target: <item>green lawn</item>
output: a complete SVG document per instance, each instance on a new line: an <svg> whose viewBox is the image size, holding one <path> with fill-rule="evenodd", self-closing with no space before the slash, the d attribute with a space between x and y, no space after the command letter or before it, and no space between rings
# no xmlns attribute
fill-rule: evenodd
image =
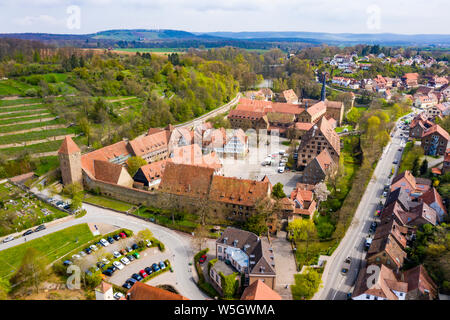
<svg viewBox="0 0 450 320"><path fill-rule="evenodd" d="M348 132L353 131L353 126L349 125L345 125L347 126L338 127L334 130L338 133L342 132L346 127L348 131L350 131Z"/></svg>
<svg viewBox="0 0 450 320"><path fill-rule="evenodd" d="M0 96L19 95L24 95L26 90L35 87L28 84L23 83L12 79L7 79L9 80L4 80L0 81Z"/></svg>
<svg viewBox="0 0 450 320"><path fill-rule="evenodd" d="M18 268L27 249L32 247L43 253L47 258L49 262L52 262L94 238L94 237L86 224L80 224L42 237L8 249L0 251L0 261L3 261L0 265L0 277L9 279L13 275L14 271Z"/></svg>
<svg viewBox="0 0 450 320"><path fill-rule="evenodd" d="M128 203L113 199L101 196L91 195L93 194L86 194L83 202L99 205L104 207L113 209L121 211L127 211L136 206L133 205Z"/></svg>

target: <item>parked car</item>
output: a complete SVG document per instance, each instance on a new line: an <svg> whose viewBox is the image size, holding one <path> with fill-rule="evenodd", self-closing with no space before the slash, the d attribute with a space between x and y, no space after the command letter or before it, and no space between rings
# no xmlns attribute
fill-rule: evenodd
<svg viewBox="0 0 450 320"><path fill-rule="evenodd" d="M100 269L102 269L106 264L100 261L98 262L97 262L96 266Z"/></svg>
<svg viewBox="0 0 450 320"><path fill-rule="evenodd" d="M92 250L92 249L88 247L89 248L87 248L84 250L86 254L91 254Z"/></svg>
<svg viewBox="0 0 450 320"><path fill-rule="evenodd" d="M160 261L159 264L160 269L162 270L166 268L166 263L165 265L164 261Z"/></svg>
<svg viewBox="0 0 450 320"><path fill-rule="evenodd" d="M107 238L107 240L110 244L114 243L114 239L110 236Z"/></svg>
<svg viewBox="0 0 450 320"><path fill-rule="evenodd" d="M105 270L101 273L107 276L112 276L113 272L109 269Z"/></svg>
<svg viewBox="0 0 450 320"><path fill-rule="evenodd" d="M122 255L126 255L127 253L128 252L124 249L122 249L119 251Z"/></svg>
<svg viewBox="0 0 450 320"><path fill-rule="evenodd" d="M199 260L199 263L203 263L207 260L207 256L206 255L202 255Z"/></svg>
<svg viewBox="0 0 450 320"><path fill-rule="evenodd" d="M285 169L285 167L284 166L280 166L279 168L278 166L278 173L284 173Z"/></svg>
<svg viewBox="0 0 450 320"><path fill-rule="evenodd" d="M41 226L36 227L34 231L34 232L38 232L47 228L43 225L39 225Z"/></svg>
<svg viewBox="0 0 450 320"><path fill-rule="evenodd" d="M378 224L376 223L378 222L373 221L370 227L369 231L371 232L375 232Z"/></svg>
<svg viewBox="0 0 450 320"><path fill-rule="evenodd" d="M68 260L65 260L63 263L64 266L68 266L73 264L72 261Z"/></svg>
<svg viewBox="0 0 450 320"><path fill-rule="evenodd" d="M119 234L117 234L113 236L113 239L117 241L120 240L121 236L120 238Z"/></svg>
<svg viewBox="0 0 450 320"><path fill-rule="evenodd" d="M135 259L136 258L132 255L130 254L125 257L130 261L134 261Z"/></svg>
<svg viewBox="0 0 450 320"><path fill-rule="evenodd" d="M154 272L156 272L160 270L159 266L155 263L153 265L152 263L152 268Z"/></svg>
<svg viewBox="0 0 450 320"><path fill-rule="evenodd" d="M79 254L81 257L85 257L86 255L87 254L83 251L80 251Z"/></svg>
<svg viewBox="0 0 450 320"><path fill-rule="evenodd" d="M124 297L123 293L119 292L115 292L117 293L114 293L114 298L117 300L119 300Z"/></svg>
<svg viewBox="0 0 450 320"><path fill-rule="evenodd" d="M128 258L124 257L121 259L120 260L123 265L127 265L130 264L130 260Z"/></svg>
<svg viewBox="0 0 450 320"><path fill-rule="evenodd" d="M135 252L132 254L136 259L139 259L140 257L139 253Z"/></svg>
<svg viewBox="0 0 450 320"><path fill-rule="evenodd" d="M139 273L143 278L146 278L148 275L144 270L140 270Z"/></svg>
<svg viewBox="0 0 450 320"><path fill-rule="evenodd" d="M139 248L137 244L136 243L132 245L132 249L135 250L137 250Z"/></svg>
<svg viewBox="0 0 450 320"><path fill-rule="evenodd" d="M121 255L118 251L114 251L113 254L114 258L119 258Z"/></svg>
<svg viewBox="0 0 450 320"><path fill-rule="evenodd" d="M121 286L126 289L131 289L132 285L131 286L130 282L126 281L128 282L126 282Z"/></svg>
<svg viewBox="0 0 450 320"><path fill-rule="evenodd" d="M93 251L97 251L98 249L99 248L95 245L91 245L89 248Z"/></svg>
<svg viewBox="0 0 450 320"><path fill-rule="evenodd" d="M147 274L149 275L153 273L153 272L152 268L148 267L147 267L144 269Z"/></svg>
<svg viewBox="0 0 450 320"><path fill-rule="evenodd" d="M393 163L394 164L398 164L398 160L394 160Z"/></svg>
<svg viewBox="0 0 450 320"><path fill-rule="evenodd" d="M147 239L146 241L145 239L146 245L147 247L151 247L152 243L151 241Z"/></svg>
<svg viewBox="0 0 450 320"><path fill-rule="evenodd" d="M72 257L73 260L76 260L81 259L81 256L77 254L74 254Z"/></svg>
<svg viewBox="0 0 450 320"><path fill-rule="evenodd" d="M123 232L122 232L118 234L120 235L119 236L124 239L125 238L127 238L126 234Z"/></svg>
<svg viewBox="0 0 450 320"><path fill-rule="evenodd" d="M29 231L28 229L25 233L24 232L22 236L26 236L33 233L34 232L31 228Z"/></svg>
<svg viewBox="0 0 450 320"><path fill-rule="evenodd" d="M105 247L109 246L109 243L104 239L102 239L101 238L100 243Z"/></svg>
<svg viewBox="0 0 450 320"><path fill-rule="evenodd" d="M110 262L108 259L104 258L100 260L102 261L102 262L106 264L109 264Z"/></svg>
<svg viewBox="0 0 450 320"><path fill-rule="evenodd" d="M137 281L137 280L133 278L129 278L127 281L132 287Z"/></svg>
<svg viewBox="0 0 450 320"><path fill-rule="evenodd" d="M128 246L127 245L126 250L128 253L133 251L134 250L130 247Z"/></svg>
<svg viewBox="0 0 450 320"><path fill-rule="evenodd" d="M136 280L139 281L143 280L143 277L140 275L136 273L134 273L131 277Z"/></svg>
<svg viewBox="0 0 450 320"><path fill-rule="evenodd" d="M351 258L349 257L347 257L344 262L344 264L341 270L341 274L343 275L347 275L350 268L351 262Z"/></svg>
<svg viewBox="0 0 450 320"><path fill-rule="evenodd" d="M365 242L364 247L366 251L368 251L372 242L372 238L371 237L367 237L365 240Z"/></svg>
<svg viewBox="0 0 450 320"><path fill-rule="evenodd" d="M117 261L114 261L113 263L113 267L114 265L117 269L121 270L125 267L124 266L121 262Z"/></svg>
<svg viewBox="0 0 450 320"><path fill-rule="evenodd" d="M14 238L13 236L10 236L6 237L4 240L3 238L3 243L6 243L11 241L15 239Z"/></svg>

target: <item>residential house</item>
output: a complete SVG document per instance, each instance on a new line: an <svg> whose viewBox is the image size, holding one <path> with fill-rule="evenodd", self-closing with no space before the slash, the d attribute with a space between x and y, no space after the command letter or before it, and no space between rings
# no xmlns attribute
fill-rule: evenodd
<svg viewBox="0 0 450 320"><path fill-rule="evenodd" d="M442 173L445 174L449 172L450 172L450 148L447 148L444 157L443 167L442 168Z"/></svg>
<svg viewBox="0 0 450 320"><path fill-rule="evenodd" d="M418 86L419 73L406 73L401 79L406 87L409 88L413 88Z"/></svg>
<svg viewBox="0 0 450 320"><path fill-rule="evenodd" d="M128 291L126 295L126 300L190 300L185 297L179 294L160 288L156 287L137 281Z"/></svg>
<svg viewBox="0 0 450 320"><path fill-rule="evenodd" d="M312 219L317 208L317 204L314 198L314 185L305 184L301 183L297 183L296 188L292 191L290 195L290 199L293 203L294 207L293 212L294 215L304 218Z"/></svg>
<svg viewBox="0 0 450 320"><path fill-rule="evenodd" d="M424 150L424 154L433 156L438 155L443 156L446 151L450 137L449 133L439 125L434 125L424 132L421 139L421 145Z"/></svg>
<svg viewBox="0 0 450 320"><path fill-rule="evenodd" d="M427 119L426 114L422 112L422 113L419 114L411 121L410 128L409 136L414 139L421 139L423 134L427 129L431 128L434 124L430 121Z"/></svg>
<svg viewBox="0 0 450 320"><path fill-rule="evenodd" d="M386 237L373 240L367 253L366 257L368 265L373 264L380 265L384 265L391 269L395 270L399 270L403 265L404 259L406 258L407 254L402 248L393 236L390 234Z"/></svg>
<svg viewBox="0 0 450 320"><path fill-rule="evenodd" d="M399 188L404 189L408 195L414 197L418 197L429 190L431 186L431 180L423 178L415 178L408 169L402 173L393 178L390 188L391 192Z"/></svg>
<svg viewBox="0 0 450 320"><path fill-rule="evenodd" d="M447 212L440 195L434 187L433 187L429 189L429 190L419 197L419 200L424 202L425 203L434 210L437 214L437 219L439 223L443 222L445 217L447 214Z"/></svg>
<svg viewBox="0 0 450 320"><path fill-rule="evenodd" d="M333 171L337 169L336 163L334 162L327 149L323 149L314 159L307 164L303 171L301 178L301 182L308 184L313 184L313 185L325 180L326 176Z"/></svg>
<svg viewBox="0 0 450 320"><path fill-rule="evenodd" d="M268 286L272 291L276 286L276 272L273 253L273 250L267 246L266 242L253 233L228 226L216 242L216 258L220 261L228 262L234 269L244 275L244 287L248 286L259 280Z"/></svg>

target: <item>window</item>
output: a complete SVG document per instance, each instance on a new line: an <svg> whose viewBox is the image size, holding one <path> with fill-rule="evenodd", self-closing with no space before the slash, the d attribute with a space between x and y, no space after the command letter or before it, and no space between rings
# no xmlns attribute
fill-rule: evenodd
<svg viewBox="0 0 450 320"><path fill-rule="evenodd" d="M370 299L370 295L366 295L366 299Z"/></svg>
<svg viewBox="0 0 450 320"><path fill-rule="evenodd" d="M221 253L222 253L222 247L220 246L218 246L218 252Z"/></svg>

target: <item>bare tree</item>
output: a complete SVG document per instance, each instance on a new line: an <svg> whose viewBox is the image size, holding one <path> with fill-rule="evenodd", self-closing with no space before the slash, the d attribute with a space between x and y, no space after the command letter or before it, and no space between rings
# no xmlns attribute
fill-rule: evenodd
<svg viewBox="0 0 450 320"><path fill-rule="evenodd" d="M330 192L327 188L326 184L323 182L319 182L321 183L316 184L314 188L314 192L318 201L318 207L321 201L326 201Z"/></svg>

